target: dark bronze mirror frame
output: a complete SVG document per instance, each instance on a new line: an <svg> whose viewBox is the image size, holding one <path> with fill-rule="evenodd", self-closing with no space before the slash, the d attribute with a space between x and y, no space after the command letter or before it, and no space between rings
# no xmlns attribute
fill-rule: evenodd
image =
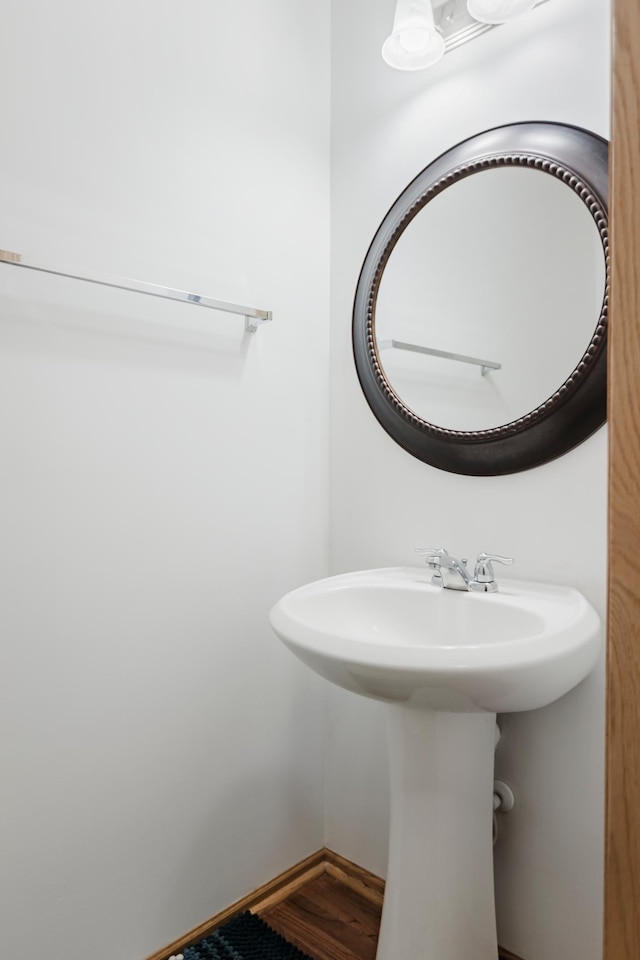
<svg viewBox="0 0 640 960"><path fill-rule="evenodd" d="M357 286L353 314L353 348L357 372L365 397L380 424L398 444L418 459L449 472L479 476L503 475L530 469L561 456L585 440L606 421L607 359L606 350L610 273L608 241L608 141L589 131L559 123L527 122L495 128L468 139L441 155L422 171L401 194L383 220L366 255ZM526 415L507 424L486 430L464 431L445 429L420 418L402 402L386 379L379 359L375 337L375 317L378 292L385 266L402 233L417 214L443 190L462 179L500 166L534 168L559 179L577 194L590 211L601 238L605 262L606 280L601 311L590 343L570 375L547 400Z"/></svg>

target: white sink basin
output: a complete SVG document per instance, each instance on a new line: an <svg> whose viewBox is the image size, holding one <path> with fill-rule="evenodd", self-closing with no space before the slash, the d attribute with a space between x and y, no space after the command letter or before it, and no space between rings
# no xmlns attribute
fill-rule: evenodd
<svg viewBox="0 0 640 960"><path fill-rule="evenodd" d="M600 621L594 610L581 594L573 588L501 579L499 593L487 594L441 589L430 584L431 572L417 568L387 568L350 573L311 583L284 596L270 614L271 625L283 642L312 669L337 685L363 695L390 701L403 701L440 711L470 712L475 711L503 712L529 710L552 702L577 685L594 667L600 648Z"/></svg>
<svg viewBox="0 0 640 960"><path fill-rule="evenodd" d="M561 697L580 682L595 665L600 647L600 622L596 613L582 595L571 588L501 579L498 593L472 593L433 586L428 568L388 568L346 574L311 583L284 596L269 614L273 629L293 653L319 674L347 690L386 701L391 795L388 873L376 960L498 960L494 897L492 833L495 713L539 708Z"/></svg>

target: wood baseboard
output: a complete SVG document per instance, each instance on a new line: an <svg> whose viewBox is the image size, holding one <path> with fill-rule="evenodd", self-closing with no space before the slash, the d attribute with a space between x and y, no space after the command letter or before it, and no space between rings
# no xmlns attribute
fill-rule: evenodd
<svg viewBox="0 0 640 960"><path fill-rule="evenodd" d="M167 960L174 955L180 953L188 946L211 934L233 916L244 911L260 914L283 902L308 883L325 873L332 877L378 906L382 906L385 884L384 880L327 848L323 848L250 893L161 950L151 955L147 960ZM500 960L521 960L517 956L500 948Z"/></svg>
<svg viewBox="0 0 640 960"><path fill-rule="evenodd" d="M324 872L338 880L344 885L354 890L376 905L381 907L384 897L385 881L373 874L329 849L325 848L324 853Z"/></svg>
<svg viewBox="0 0 640 960"><path fill-rule="evenodd" d="M298 863L204 922L167 946L148 957L147 960L165 960L178 953L188 946L211 934L236 914L249 910L255 913L281 902L311 880L325 872L326 851L321 849Z"/></svg>

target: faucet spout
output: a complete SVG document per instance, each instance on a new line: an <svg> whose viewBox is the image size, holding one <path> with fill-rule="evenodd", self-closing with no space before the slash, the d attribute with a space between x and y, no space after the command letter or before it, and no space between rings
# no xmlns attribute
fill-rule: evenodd
<svg viewBox="0 0 640 960"><path fill-rule="evenodd" d="M466 567L467 560L457 558L449 554L445 548L419 548L415 551L425 557L425 561L430 568L434 570L432 585L444 587L448 589L469 590L472 578ZM452 582L451 577L443 575L444 570L458 575L459 580Z"/></svg>
<svg viewBox="0 0 640 960"><path fill-rule="evenodd" d="M471 576L466 567L466 561L451 557L446 565L445 563L446 568L458 574L463 583L465 588L469 590L469 585L471 581Z"/></svg>

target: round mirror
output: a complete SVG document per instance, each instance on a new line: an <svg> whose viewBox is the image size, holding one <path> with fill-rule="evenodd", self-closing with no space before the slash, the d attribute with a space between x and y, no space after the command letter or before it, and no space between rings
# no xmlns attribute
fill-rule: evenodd
<svg viewBox="0 0 640 960"><path fill-rule="evenodd" d="M386 216L368 252L359 281L354 311L354 348L357 370L367 399L383 427L408 451L428 463L454 472L482 475L514 472L544 463L579 444L604 422L606 414L606 329L608 298L607 191L607 142L587 131L556 124L529 123L497 128L466 141L436 160L411 183Z"/></svg>

